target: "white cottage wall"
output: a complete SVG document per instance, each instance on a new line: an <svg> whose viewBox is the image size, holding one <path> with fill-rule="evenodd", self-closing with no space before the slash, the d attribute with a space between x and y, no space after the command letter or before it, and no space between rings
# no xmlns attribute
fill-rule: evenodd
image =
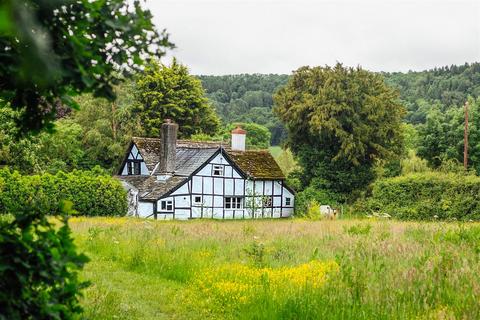
<svg viewBox="0 0 480 320"><path fill-rule="evenodd" d="M151 202L138 201L138 216L141 217L148 217L152 215L154 210L153 209L153 203Z"/></svg>
<svg viewBox="0 0 480 320"><path fill-rule="evenodd" d="M293 215L294 198L291 192L286 188L281 180L248 180L243 178L241 174L221 153L214 158L187 181L180 186L167 197L158 200L156 204L156 219L178 219L201 218L227 219L270 218L287 217ZM171 210L162 209L162 201L173 201ZM234 207L232 202L240 201L240 208ZM231 208L226 207L226 198L233 198L229 201ZM148 209L141 209L145 212Z"/></svg>

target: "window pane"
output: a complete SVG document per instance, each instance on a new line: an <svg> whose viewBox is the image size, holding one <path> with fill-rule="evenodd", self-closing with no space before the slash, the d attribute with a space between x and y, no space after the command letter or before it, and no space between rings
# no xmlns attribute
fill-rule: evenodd
<svg viewBox="0 0 480 320"><path fill-rule="evenodd" d="M135 175L139 175L140 173L140 162L134 162L134 173Z"/></svg>
<svg viewBox="0 0 480 320"><path fill-rule="evenodd" d="M161 210L166 210L166 201L161 201Z"/></svg>
<svg viewBox="0 0 480 320"><path fill-rule="evenodd" d="M226 197L225 200L225 208L231 208L231 204L232 198L228 197Z"/></svg>
<svg viewBox="0 0 480 320"><path fill-rule="evenodd" d="M213 175L218 176L223 176L223 166L213 166Z"/></svg>

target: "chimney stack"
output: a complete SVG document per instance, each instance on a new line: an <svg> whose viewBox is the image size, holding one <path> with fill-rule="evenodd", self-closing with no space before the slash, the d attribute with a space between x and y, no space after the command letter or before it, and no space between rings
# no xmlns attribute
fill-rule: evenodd
<svg viewBox="0 0 480 320"><path fill-rule="evenodd" d="M177 138L178 124L173 123L172 119L165 119L161 127L161 153L159 167L159 172L163 174L168 175L173 174L175 170L176 154L176 144Z"/></svg>
<svg viewBox="0 0 480 320"><path fill-rule="evenodd" d="M239 126L238 126L230 133L232 134L231 141L231 147L232 151L245 151L246 137L246 131L244 130Z"/></svg>

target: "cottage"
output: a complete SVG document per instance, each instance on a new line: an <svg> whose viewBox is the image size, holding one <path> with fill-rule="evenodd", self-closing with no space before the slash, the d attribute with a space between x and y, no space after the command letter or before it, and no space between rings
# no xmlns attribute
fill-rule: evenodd
<svg viewBox="0 0 480 320"><path fill-rule="evenodd" d="M238 127L232 131L231 146L227 146L220 142L197 142L185 140L177 140L178 125L167 119L161 126L161 138L133 138L127 151L117 176L128 191L129 215L158 219L181 219L204 218L227 219L260 218L276 218L292 216L294 208L294 193L285 183L285 177L268 150L245 150L246 131Z"/></svg>

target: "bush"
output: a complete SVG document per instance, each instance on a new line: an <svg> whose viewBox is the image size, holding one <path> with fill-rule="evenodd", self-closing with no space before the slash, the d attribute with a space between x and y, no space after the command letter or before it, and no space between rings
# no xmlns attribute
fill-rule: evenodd
<svg viewBox="0 0 480 320"><path fill-rule="evenodd" d="M67 319L78 318L82 310L78 300L79 290L86 285L78 280L77 273L88 259L84 255L76 253L76 248L73 242L67 222L66 215L69 209L63 209L59 220L54 223L50 222L47 216L26 205L13 215L0 214L0 319Z"/></svg>
<svg viewBox="0 0 480 320"><path fill-rule="evenodd" d="M472 175L463 175L450 173L432 172L426 172L379 180L372 185L372 195L366 202L366 208L371 211L387 213L394 217L402 219L427 220L437 219L480 220L480 177Z"/></svg>
<svg viewBox="0 0 480 320"><path fill-rule="evenodd" d="M340 201L339 196L327 190L315 188L311 186L302 191L297 193L295 197L295 209L296 215L301 216L310 217L312 218L316 216L315 212L317 211L316 207L318 207L318 214L320 210L319 207L321 205L329 205L333 207L338 206Z"/></svg>
<svg viewBox="0 0 480 320"><path fill-rule="evenodd" d="M63 200L67 200L73 202L73 209L79 214L91 216L100 216L125 215L127 211L127 201L125 192L120 182L107 175L100 175L95 171L83 171L75 170L69 173L59 172L54 175L48 174L27 176L4 168L0 173L0 177L3 181L4 186L0 196L0 212L6 212L15 213L28 206L33 208L41 214L55 215L60 213L60 206Z"/></svg>

